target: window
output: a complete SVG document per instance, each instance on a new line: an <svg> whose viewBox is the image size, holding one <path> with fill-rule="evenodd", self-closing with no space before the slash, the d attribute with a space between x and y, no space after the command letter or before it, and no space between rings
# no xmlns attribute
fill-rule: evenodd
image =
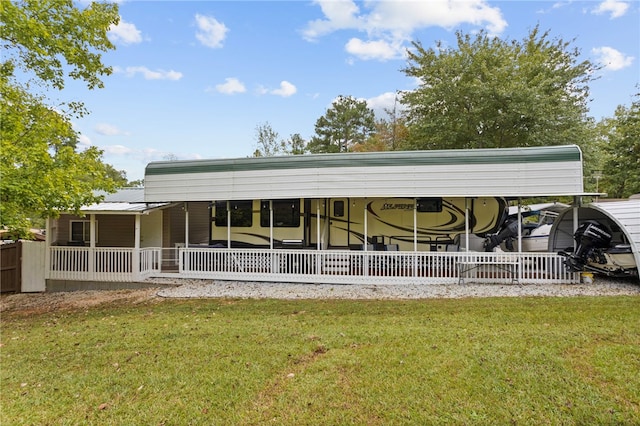
<svg viewBox="0 0 640 426"><path fill-rule="evenodd" d="M70 221L70 234L69 241L88 242L90 241L90 221ZM96 230L96 242L98 237L97 228L97 221L95 222Z"/></svg>
<svg viewBox="0 0 640 426"><path fill-rule="evenodd" d="M273 209L273 227L300 227L300 199L290 199L288 200L276 200L272 201ZM269 201L264 199L261 203L261 208L260 223L262 227L269 227L270 225Z"/></svg>
<svg viewBox="0 0 640 426"><path fill-rule="evenodd" d="M252 227L252 200L247 201L233 201L229 202L231 213L231 227ZM222 227L227 227L227 201L215 201L215 226Z"/></svg>
<svg viewBox="0 0 640 426"><path fill-rule="evenodd" d="M432 212L436 213L438 212L442 212L442 198L425 198L417 199L417 203L416 210L419 212Z"/></svg>
<svg viewBox="0 0 640 426"><path fill-rule="evenodd" d="M345 213L345 204L343 200L337 200L339 201L334 201L334 206L333 204L334 212L334 216L337 217L344 217Z"/></svg>

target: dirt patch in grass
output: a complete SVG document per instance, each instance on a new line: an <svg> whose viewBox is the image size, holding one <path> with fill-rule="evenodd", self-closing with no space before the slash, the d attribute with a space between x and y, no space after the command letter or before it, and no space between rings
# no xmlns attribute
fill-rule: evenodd
<svg viewBox="0 0 640 426"><path fill-rule="evenodd" d="M62 310L84 309L108 303L119 303L136 304L153 300L158 301L163 300L157 296L158 288L147 288L131 290L102 290L47 293L26 293L2 295L0 299L0 313L4 314L8 313L30 315Z"/></svg>

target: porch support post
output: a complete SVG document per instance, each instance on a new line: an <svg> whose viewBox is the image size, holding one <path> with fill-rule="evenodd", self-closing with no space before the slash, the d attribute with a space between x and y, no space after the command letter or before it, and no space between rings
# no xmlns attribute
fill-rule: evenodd
<svg viewBox="0 0 640 426"><path fill-rule="evenodd" d="M95 214L90 214L90 246L91 248L95 248L96 244L96 227Z"/></svg>
<svg viewBox="0 0 640 426"><path fill-rule="evenodd" d="M366 199L365 198L364 209L364 251L368 251L368 219L366 203Z"/></svg>
<svg viewBox="0 0 640 426"><path fill-rule="evenodd" d="M517 221L518 219L518 252L522 252L522 213L521 206L522 208L521 198L518 198Z"/></svg>
<svg viewBox="0 0 640 426"><path fill-rule="evenodd" d="M469 252L469 246L470 240L469 235L470 231L469 226L469 211L468 198L465 197L465 251Z"/></svg>
<svg viewBox="0 0 640 426"><path fill-rule="evenodd" d="M189 261L190 257L187 253L189 245L189 217L188 202L184 202L183 209L185 213L185 225L184 248L184 255L179 254L180 258L179 263L179 268L190 270ZM178 249L178 253L180 253L180 249ZM181 263L186 261L186 264Z"/></svg>
<svg viewBox="0 0 640 426"><path fill-rule="evenodd" d="M418 269L417 246L417 198L414 198L413 219L413 234L414 248L413 271L413 277L417 277L418 273Z"/></svg>
<svg viewBox="0 0 640 426"><path fill-rule="evenodd" d="M579 195L574 197L573 210L573 231L572 236L576 232L578 227L579 217L578 213L580 204L580 199Z"/></svg>
<svg viewBox="0 0 640 426"><path fill-rule="evenodd" d="M363 275L368 277L369 273L369 257L367 253L369 244L368 243L368 221L367 206L367 202L365 198L364 207L364 253L365 251L364 260L365 258L364 266Z"/></svg>
<svg viewBox="0 0 640 426"><path fill-rule="evenodd" d="M231 249L231 218L230 201L226 201L227 219L227 248Z"/></svg>
<svg viewBox="0 0 640 426"><path fill-rule="evenodd" d="M413 219L413 234L414 252L417 252L417 198L414 198Z"/></svg>
<svg viewBox="0 0 640 426"><path fill-rule="evenodd" d="M315 257L316 263L316 267L315 272L318 276L321 272L321 267L322 263L321 258L321 239L320 241L321 235L320 214L321 208L320 210L321 199L317 199L316 218L317 245L317 252Z"/></svg>
<svg viewBox="0 0 640 426"><path fill-rule="evenodd" d="M96 275L95 266L95 260L96 254L95 250L96 242L96 227L95 214L90 214L90 246L88 256L88 272L91 280L95 279L95 273Z"/></svg>
<svg viewBox="0 0 640 426"><path fill-rule="evenodd" d="M269 223L270 243L270 249L274 249L273 240L273 200L269 200Z"/></svg>
<svg viewBox="0 0 640 426"><path fill-rule="evenodd" d="M45 238L45 248L46 252L45 257L45 280L50 278L51 262L51 256L50 249L51 251L52 229L52 219L48 216L45 221L45 227L46 231Z"/></svg>
<svg viewBox="0 0 640 426"><path fill-rule="evenodd" d="M185 248L189 248L189 215L188 202L184 202L185 220Z"/></svg>
<svg viewBox="0 0 640 426"><path fill-rule="evenodd" d="M316 221L317 243L317 251L321 250L321 239L320 241L321 236L321 232L320 217L321 217L320 212L320 201L318 198L317 202L316 217Z"/></svg>
<svg viewBox="0 0 640 426"><path fill-rule="evenodd" d="M132 268L133 276L134 280L139 281L141 278L140 258L141 234L141 215L137 214L139 215L135 215L134 242L134 248L132 258Z"/></svg>
<svg viewBox="0 0 640 426"><path fill-rule="evenodd" d="M521 283L523 279L522 255L522 201L520 197L518 197L518 208L517 212L518 228L518 268L517 272L518 276L518 283Z"/></svg>

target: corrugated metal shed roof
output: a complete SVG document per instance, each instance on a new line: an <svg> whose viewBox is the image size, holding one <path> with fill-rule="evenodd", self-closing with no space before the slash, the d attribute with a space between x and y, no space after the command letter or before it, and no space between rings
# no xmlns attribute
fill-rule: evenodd
<svg viewBox="0 0 640 426"><path fill-rule="evenodd" d="M146 203L144 200L144 188L121 188L114 193L104 194L104 198L103 202L94 204L80 208L85 214L98 213L125 214L139 214L167 206L170 203Z"/></svg>
<svg viewBox="0 0 640 426"><path fill-rule="evenodd" d="M480 197L484 196L523 197L577 195L583 193L582 154L578 146L563 146L493 149L410 151L326 154L274 157L158 162L150 163L145 170L145 200L149 202L208 201L225 200L360 197Z"/></svg>
<svg viewBox="0 0 640 426"><path fill-rule="evenodd" d="M105 194L104 202L111 202L140 203L144 203L144 187L137 187L135 188L122 188L118 189L115 193Z"/></svg>
<svg viewBox="0 0 640 426"><path fill-rule="evenodd" d="M520 163L543 163L582 161L581 149L574 145L515 148L437 150L418 151L349 152L345 153L315 154L262 157L252 157L225 159L214 159L150 162L145 169L145 176L218 172L263 171L339 168L372 168L396 166L441 166L483 164L494 165Z"/></svg>
<svg viewBox="0 0 640 426"><path fill-rule="evenodd" d="M103 202L84 207L80 210L86 214L97 213L142 213L167 206L170 203L137 203L115 202Z"/></svg>
<svg viewBox="0 0 640 426"><path fill-rule="evenodd" d="M624 229L632 245L634 253L636 253L636 261L639 262L638 254L640 250L640 199L630 199L630 200L611 202L598 202L590 204L584 207L601 211L611 218L619 226Z"/></svg>
<svg viewBox="0 0 640 426"><path fill-rule="evenodd" d="M599 220L603 217L616 224L619 229L624 233L630 245L636 261L636 265L640 266L640 199L631 199L627 200L610 202L596 202L578 207L578 222L592 219ZM554 223L549 238L550 243L549 247L551 251L562 250L573 245L573 209L569 208L561 213Z"/></svg>

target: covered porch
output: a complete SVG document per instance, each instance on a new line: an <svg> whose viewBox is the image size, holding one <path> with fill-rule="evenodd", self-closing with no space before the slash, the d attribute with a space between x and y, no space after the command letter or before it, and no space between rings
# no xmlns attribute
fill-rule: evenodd
<svg viewBox="0 0 640 426"><path fill-rule="evenodd" d="M488 197L503 197L521 202L526 198L574 196L574 208L580 205L583 188L581 151L575 145L538 148L331 154L282 157L160 162L147 165L142 199L129 200L129 207L91 206L85 210L87 238L79 245L70 237L66 244L54 239L55 232L48 232L47 279L137 281L159 277L313 283L461 284L468 282L519 284L544 282L571 283L579 281L579 275L565 272L563 258L554 253L524 253L519 242L517 252L483 252L474 242L475 219L473 207L488 204ZM366 202L355 207L360 214L359 249L331 246L328 229L330 221L344 220L332 214L327 201L338 198L362 200L401 199L406 211L403 226L414 231L405 240L405 249L382 251L369 248L380 234L371 232L372 215ZM463 203L456 208L457 243L418 248L418 217L420 200L459 196ZM264 247L242 248L232 246L233 219L230 212L231 203L252 200L264 207L248 209L254 217L254 228L246 228L245 235L263 226ZM273 204L276 200L300 199L301 235L292 240L300 245L289 246L274 228ZM225 230L221 245L211 234L216 219ZM215 203L226 206L226 213L217 219L211 210ZM116 216L128 224L121 229L107 218ZM126 244L107 243L116 235L128 239ZM518 242L523 235L518 229ZM154 215L160 219L149 220Z"/></svg>
<svg viewBox="0 0 640 426"><path fill-rule="evenodd" d="M462 284L467 282L509 284L572 283L580 282L580 275L566 272L563 262L564 258L554 253L419 252L395 252L328 250L191 248L182 247L174 249L147 248L50 247L48 259L50 266L47 279L116 282L136 282L155 277L164 277L277 282L352 284ZM177 263L175 269L163 269L162 264L168 260Z"/></svg>

